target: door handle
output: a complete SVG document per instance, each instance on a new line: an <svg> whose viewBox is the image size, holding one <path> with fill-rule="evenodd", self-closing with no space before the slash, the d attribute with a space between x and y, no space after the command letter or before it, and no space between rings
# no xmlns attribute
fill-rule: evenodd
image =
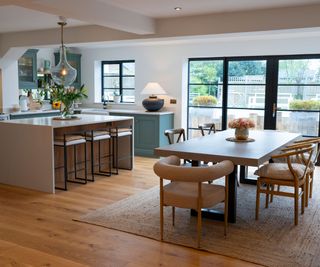
<svg viewBox="0 0 320 267"><path fill-rule="evenodd" d="M276 103L273 103L272 110L272 117L275 118L277 109Z"/></svg>

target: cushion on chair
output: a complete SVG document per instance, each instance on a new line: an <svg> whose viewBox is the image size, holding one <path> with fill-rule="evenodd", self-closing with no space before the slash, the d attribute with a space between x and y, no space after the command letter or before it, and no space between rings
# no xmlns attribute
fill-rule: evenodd
<svg viewBox="0 0 320 267"><path fill-rule="evenodd" d="M111 134L112 136L116 136L118 133L118 137L127 136L132 135L132 129L130 128L120 128L116 129L114 128L112 129L111 130Z"/></svg>
<svg viewBox="0 0 320 267"><path fill-rule="evenodd" d="M79 144L87 142L86 141L84 137L85 136L79 135L66 135L65 140L66 138L66 146L74 145ZM63 146L64 146L64 136L55 136L54 145Z"/></svg>
<svg viewBox="0 0 320 267"><path fill-rule="evenodd" d="M184 208L188 208L197 209L198 183L184 182L172 182L164 186L164 205L177 207ZM225 195L225 187L220 185L206 184L202 183L202 207L207 208L211 207L220 202L224 201Z"/></svg>
<svg viewBox="0 0 320 267"><path fill-rule="evenodd" d="M286 180L292 180L295 178L294 177L290 171L287 163L270 163L264 165L257 170L256 170L254 174L259 176L273 179ZM305 168L305 166L301 164L295 163L293 163L292 166L294 171L297 175L300 180L303 176Z"/></svg>
<svg viewBox="0 0 320 267"><path fill-rule="evenodd" d="M272 162L279 163L285 163L287 162L286 158L282 157L283 158L277 158L271 159L274 161ZM314 171L315 167L315 163L312 161L310 161L309 169L312 171ZM292 157L291 160L291 162L300 163L300 161L298 161L297 157ZM304 153L304 155L307 159L309 157L308 153Z"/></svg>
<svg viewBox="0 0 320 267"><path fill-rule="evenodd" d="M110 135L108 131L93 131L93 138L92 137L92 132L90 132L86 133L86 139L90 141L93 139L93 142L94 141L102 140L107 139L111 138L110 137Z"/></svg>

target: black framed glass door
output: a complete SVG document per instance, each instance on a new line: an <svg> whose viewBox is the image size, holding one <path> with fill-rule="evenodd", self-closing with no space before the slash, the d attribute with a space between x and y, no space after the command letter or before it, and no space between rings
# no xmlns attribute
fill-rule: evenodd
<svg viewBox="0 0 320 267"><path fill-rule="evenodd" d="M249 117L255 121L256 129L274 129L291 132L301 133L305 136L320 136L319 118L320 112L320 55L290 55L286 56L269 56L214 58L205 58L189 59L188 130L189 138L197 135L197 125L206 122L218 122L218 129L226 130L229 121L234 118L243 117ZM205 103L199 104L194 98L202 99L201 95L212 95L216 100L215 104ZM204 117L205 113L210 115Z"/></svg>
<svg viewBox="0 0 320 267"><path fill-rule="evenodd" d="M274 110L276 114L276 129L279 130L291 132L301 133L305 136L319 136L320 94L320 58L283 58L278 60L278 72L277 95Z"/></svg>

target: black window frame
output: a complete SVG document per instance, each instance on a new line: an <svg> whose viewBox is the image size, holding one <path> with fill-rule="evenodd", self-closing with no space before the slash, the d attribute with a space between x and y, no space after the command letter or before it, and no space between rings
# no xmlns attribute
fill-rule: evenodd
<svg viewBox="0 0 320 267"><path fill-rule="evenodd" d="M227 106L228 100L228 89L230 84L228 80L229 70L228 72L229 62L235 61L258 60L267 60L267 69L266 92L266 98L265 117L270 115L272 112L272 100L268 101L266 99L272 99L274 100L277 96L277 90L279 85L281 86L282 84L278 82L278 64L280 60L309 59L320 59L320 54L299 54L295 55L268 55L246 56L215 57L206 57L188 58L188 84L187 91L188 89L187 98L187 137L189 137L189 131L198 129L190 127L189 122L189 112L191 105L189 105L189 101L190 85L193 85L190 82L190 61L223 60L223 84L222 107L222 129L220 130L225 130L227 127L227 111L232 108ZM265 121L264 129L273 129L275 125L273 125ZM318 135L320 137L320 118L319 120ZM313 86L319 86L320 84L311 84ZM305 86L310 85L310 84L302 84ZM320 110L315 112L318 112L320 117ZM284 109L280 109L283 111L288 111ZM310 112L308 111L302 110L305 112ZM249 107L244 109L250 109Z"/></svg>
<svg viewBox="0 0 320 267"><path fill-rule="evenodd" d="M134 75L124 75L123 72L123 64L126 63L134 63L135 65L135 60L110 60L106 61L102 61L101 64L101 102L104 102L104 90L110 90L119 89L120 94L121 98L120 103L135 103L135 99L133 102L123 101L123 91L131 91L129 90L135 91L135 87L131 88L123 88L123 78L128 77L133 77L135 80L135 73L134 71ZM104 86L104 78L106 77L119 77L119 88L109 88ZM119 75L104 75L104 65L108 65L106 64L119 65ZM115 102L112 100L108 100L108 102Z"/></svg>

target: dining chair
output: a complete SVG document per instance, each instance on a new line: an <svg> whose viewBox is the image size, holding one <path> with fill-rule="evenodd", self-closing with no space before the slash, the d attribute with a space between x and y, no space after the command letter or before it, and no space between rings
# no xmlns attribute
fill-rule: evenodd
<svg viewBox="0 0 320 267"><path fill-rule="evenodd" d="M319 156L320 148L319 150L320 142L320 137L315 137L317 138L305 138L301 140L296 141L292 144L287 146L286 148L282 149L282 151L287 151L293 149L301 147L301 145L315 144L314 150L312 156L307 177L306 178L305 206L308 207L309 198L312 198L313 183L315 167ZM279 159L274 159L274 162L283 162L286 160L282 158ZM301 162L301 159L297 158L293 158L292 161L297 162ZM270 201L271 203L272 201L272 195ZM279 187L278 185L278 191L279 189L280 185Z"/></svg>
<svg viewBox="0 0 320 267"><path fill-rule="evenodd" d="M294 221L295 225L298 225L298 214L299 206L298 208L299 196L301 199L301 214L305 213L304 212L305 201L306 183L310 164L315 145L313 144L301 144L280 153L272 156L272 159L284 158L287 162L276 162L265 164L254 173L259 176L257 180L256 203L256 212L255 217L257 221L259 217L260 197L260 193L265 193L266 196L265 207L268 208L269 202L269 195L271 196L275 195L295 198L294 199ZM281 190L279 186L292 187L294 192L290 192L283 190ZM272 189L276 186L278 186L278 190Z"/></svg>
<svg viewBox="0 0 320 267"><path fill-rule="evenodd" d="M318 137L316 138L309 138L297 141L296 144L315 144L315 147L313 152L312 157L309 168L310 171L308 177L307 175L306 197L306 206L308 206L308 202L309 198L312 198L313 185L314 175L315 168L317 163L320 151L320 138Z"/></svg>
<svg viewBox="0 0 320 267"><path fill-rule="evenodd" d="M205 136L205 131L207 131L207 134L210 135L212 133L216 133L216 130L215 123L205 123L203 124L198 126L199 130L200 129L202 137L203 136Z"/></svg>
<svg viewBox="0 0 320 267"><path fill-rule="evenodd" d="M165 130L164 134L167 138L170 145L172 144L186 141L186 136L184 128L178 128L174 129L169 129ZM185 165L186 164L191 164L192 162L192 161L187 159L183 159Z"/></svg>
<svg viewBox="0 0 320 267"><path fill-rule="evenodd" d="M160 160L154 164L154 172L160 177L160 237L163 242L164 218L163 212L164 206L172 206L172 222L174 226L175 214L175 207L196 210L198 215L197 222L197 246L200 247L202 223L201 209L211 207L221 202L224 202L224 235L226 236L227 232L228 212L228 175L233 171L234 167L233 162L226 160L211 166L195 167L180 165L180 159L176 156L170 156ZM210 180L215 180L220 178L225 176L225 186L221 185L202 183ZM164 185L164 180L169 180L172 182Z"/></svg>
<svg viewBox="0 0 320 267"><path fill-rule="evenodd" d="M179 128L175 129L169 129L165 130L164 134L168 139L169 144L179 143L180 142L184 142L186 139L185 130L182 128Z"/></svg>

